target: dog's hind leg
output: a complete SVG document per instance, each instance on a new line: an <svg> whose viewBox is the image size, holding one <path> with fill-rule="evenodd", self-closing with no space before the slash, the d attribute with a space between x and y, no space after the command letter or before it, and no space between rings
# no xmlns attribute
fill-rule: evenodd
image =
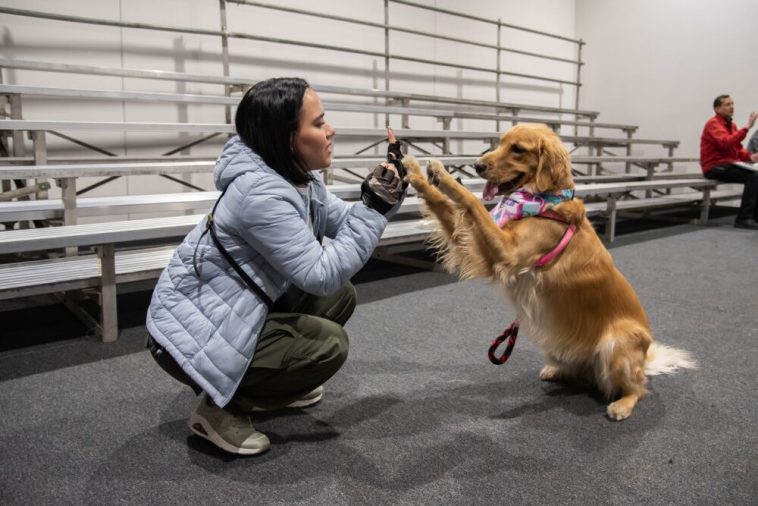
<svg viewBox="0 0 758 506"><path fill-rule="evenodd" d="M625 381L620 388L621 396L615 401L610 403L607 407L607 415L611 420L620 421L629 417L637 403L647 392L646 388L644 387L645 381L634 380L630 381Z"/></svg>
<svg viewBox="0 0 758 506"><path fill-rule="evenodd" d="M541 370L539 374L539 380L555 382L562 381L569 378L568 372L565 368L558 360L551 355L547 355L547 363Z"/></svg>
<svg viewBox="0 0 758 506"><path fill-rule="evenodd" d="M619 394L619 398L607 406L607 414L610 419L619 421L629 417L639 399L646 395L645 356L652 339L648 331L632 323L624 323L616 327L621 331L610 337L602 344L596 365L596 378L600 388L607 397ZM623 331L618 327L626 327Z"/></svg>

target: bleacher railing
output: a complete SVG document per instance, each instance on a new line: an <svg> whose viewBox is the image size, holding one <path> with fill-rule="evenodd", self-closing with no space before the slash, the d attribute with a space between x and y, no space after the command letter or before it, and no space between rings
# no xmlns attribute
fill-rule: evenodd
<svg viewBox="0 0 758 506"><path fill-rule="evenodd" d="M156 24L109 20L6 7L0 7L0 13L51 20L143 30L151 30L219 37L221 43L222 69L224 78L230 77L230 60L229 39L242 39L284 45L292 45L328 51L370 56L384 59L384 91L392 91L392 61L401 61L452 68L495 75L493 83L496 101L500 102L504 76L539 82L570 86L574 89L574 109L579 109L582 61L581 57L584 41L504 22L500 19L490 19L404 0L382 0L384 22L376 22L350 17L247 0L219 0L220 29L216 30ZM384 48L373 50L284 38L276 38L248 32L230 31L227 17L228 3L341 22L384 31ZM495 40L489 43L432 33L424 30L405 28L391 21L393 5L422 10L473 22L483 27L495 27ZM469 47L473 46L494 51L491 65L473 65L414 57L399 51L391 50L393 34L404 34L441 40ZM553 54L528 51L502 43L504 30L513 30L536 37L572 45L575 58L565 58L566 51ZM517 71L503 64L503 57L505 53L514 54L536 61L548 60L559 65L549 67L551 74L545 75ZM230 95L239 85L222 81L226 95ZM565 64L573 69L574 78L569 79L558 77L566 74ZM226 122L231 122L231 108L227 107Z"/></svg>

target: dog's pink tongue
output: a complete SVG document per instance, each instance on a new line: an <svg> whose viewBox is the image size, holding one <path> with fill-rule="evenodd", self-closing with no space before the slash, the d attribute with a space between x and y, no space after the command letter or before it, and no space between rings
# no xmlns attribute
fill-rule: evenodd
<svg viewBox="0 0 758 506"><path fill-rule="evenodd" d="M485 184L482 195L485 201L489 201L493 199L497 194L499 189L497 184L487 181Z"/></svg>

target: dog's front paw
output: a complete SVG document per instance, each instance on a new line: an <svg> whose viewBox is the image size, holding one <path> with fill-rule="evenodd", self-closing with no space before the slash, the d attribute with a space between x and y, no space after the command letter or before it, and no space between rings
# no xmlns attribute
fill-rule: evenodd
<svg viewBox="0 0 758 506"><path fill-rule="evenodd" d="M422 193L428 184L426 178L423 176L421 168L416 158L411 155L406 155L401 161L407 172L405 179L405 181L411 185L417 192Z"/></svg>
<svg viewBox="0 0 758 506"><path fill-rule="evenodd" d="M625 419L629 417L632 413L634 403L630 403L627 399L623 398L612 403L607 406L607 416L612 420L616 421L620 421Z"/></svg>
<svg viewBox="0 0 758 506"><path fill-rule="evenodd" d="M436 187L438 187L445 176L449 174L442 163L438 160L434 159L429 159L426 170L427 174L427 179L430 184Z"/></svg>
<svg viewBox="0 0 758 506"><path fill-rule="evenodd" d="M427 166L427 177L429 184L436 187L446 195L451 196L462 188L462 184L451 175L440 161L435 159L430 159Z"/></svg>

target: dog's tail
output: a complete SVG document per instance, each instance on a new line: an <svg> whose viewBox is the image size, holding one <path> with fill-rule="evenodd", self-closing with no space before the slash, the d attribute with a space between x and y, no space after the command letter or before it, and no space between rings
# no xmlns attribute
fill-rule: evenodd
<svg viewBox="0 0 758 506"><path fill-rule="evenodd" d="M698 364L695 358L687 351L665 345L659 343L653 342L648 349L646 357L645 368L645 374L650 376L655 375L673 373L679 368L692 369L697 368Z"/></svg>

